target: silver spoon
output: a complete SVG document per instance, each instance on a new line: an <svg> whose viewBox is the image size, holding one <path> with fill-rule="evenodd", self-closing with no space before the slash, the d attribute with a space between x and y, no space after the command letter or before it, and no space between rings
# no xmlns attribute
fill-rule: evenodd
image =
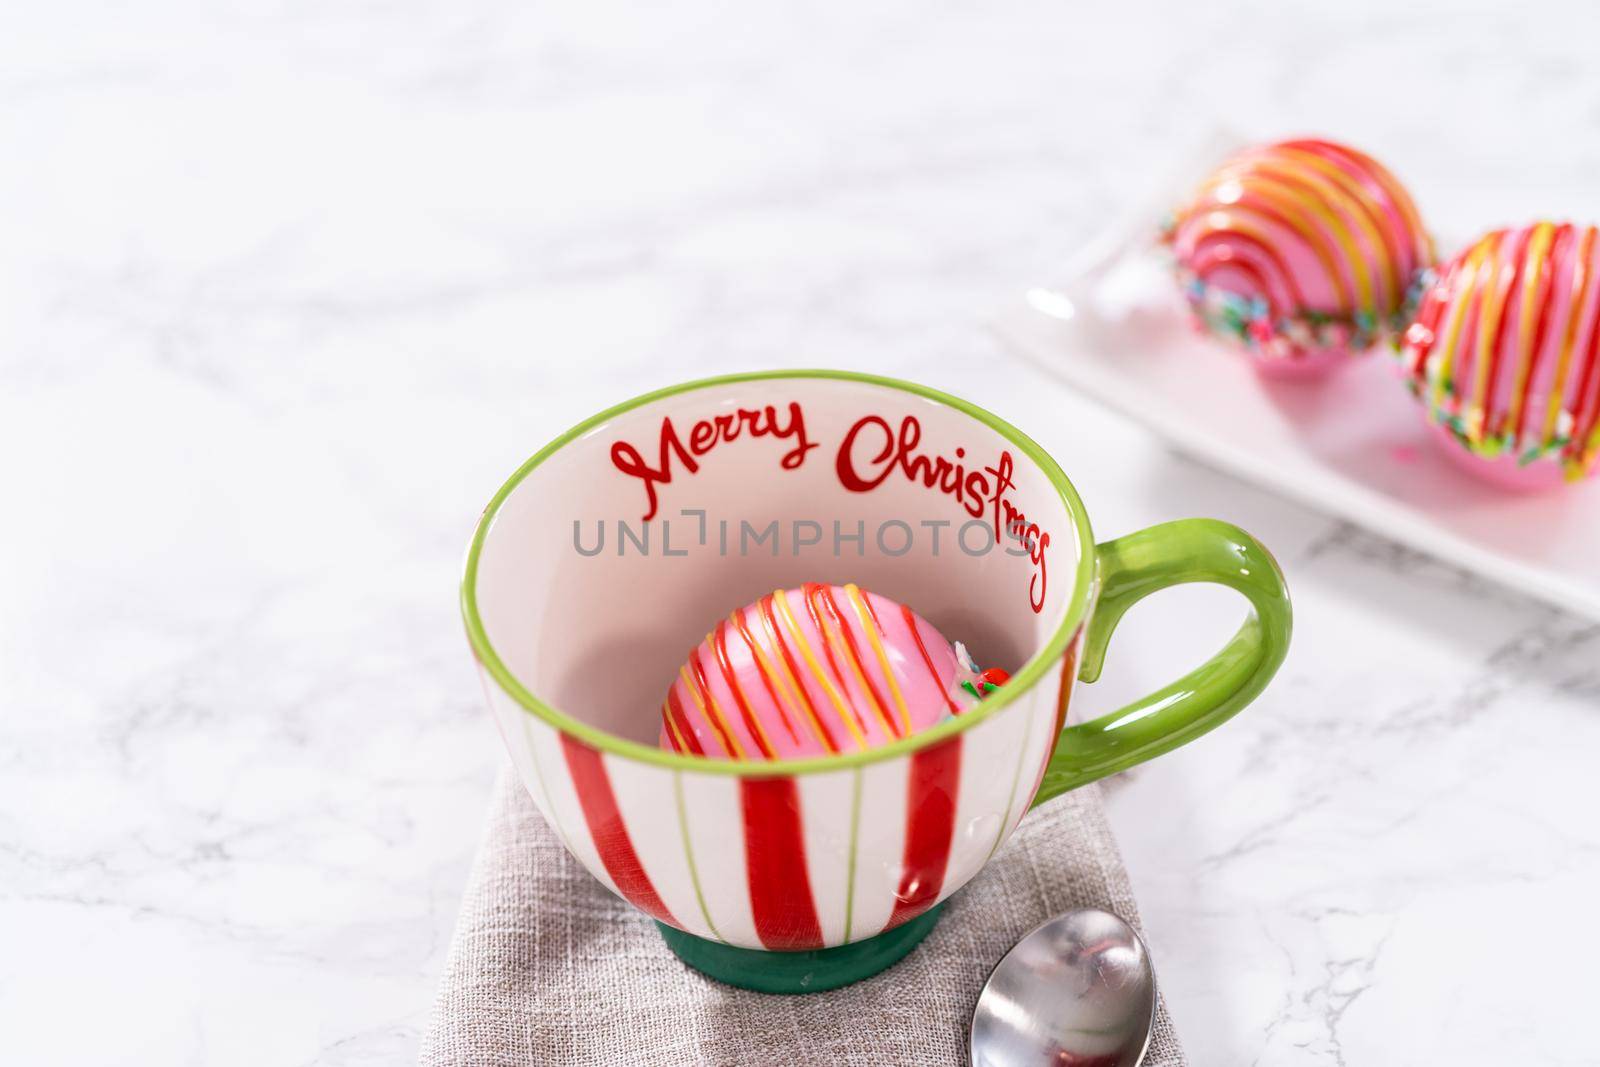
<svg viewBox="0 0 1600 1067"><path fill-rule="evenodd" d="M1155 981L1147 950L1138 935L1119 917L1098 909L1080 909L1055 917L1028 933L995 967L978 998L972 1021L970 1050L972 1067L1139 1067L1148 1047L1155 1013Z"/></svg>

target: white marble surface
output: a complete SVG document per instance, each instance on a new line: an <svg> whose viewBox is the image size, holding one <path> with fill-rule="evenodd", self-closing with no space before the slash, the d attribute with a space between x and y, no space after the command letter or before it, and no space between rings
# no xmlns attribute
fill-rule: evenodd
<svg viewBox="0 0 1600 1067"><path fill-rule="evenodd" d="M749 367L830 364L913 377L969 395L1041 438L1076 478L1103 536L1182 514L1216 514L1248 526L1279 552L1298 602L1297 642L1277 685L1234 724L1114 785L1112 807L1175 1019L1197 1065L1600 1064L1587 1024L1600 892L1600 630L1199 468L1036 376L990 342L981 318L1080 242L1187 131L1224 117L1249 133L1321 130L1364 144L1407 176L1423 204L1467 226L1550 211L1600 216L1600 87L1594 6L1421 5L1013 5L631 9L421 1L91 4L13 6L0 42L0 463L7 499L0 538L0 1060L21 1064L370 1064L413 1058L500 753L470 670L453 596L461 550L477 512L506 472L566 424L625 394L690 376ZM1138 608L1087 704L1102 709L1169 676L1218 642L1238 612L1223 595L1186 589Z"/></svg>

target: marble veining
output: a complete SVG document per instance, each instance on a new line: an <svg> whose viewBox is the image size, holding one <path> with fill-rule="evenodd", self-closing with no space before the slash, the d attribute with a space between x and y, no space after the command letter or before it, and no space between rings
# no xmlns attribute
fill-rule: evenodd
<svg viewBox="0 0 1600 1067"><path fill-rule="evenodd" d="M1105 537L1183 514L1216 514L1248 527L1279 553L1297 601L1297 640L1277 685L1229 727L1113 783L1110 806L1175 1021L1196 1065L1600 1064L1581 1031L1599 934L1600 841L1592 754L1600 751L1600 628L1197 466L1004 354L982 329L984 315L1048 274L1196 129L1223 121L1252 134L1318 131L1358 142L1395 168L1443 231L1562 213L1597 219L1600 99L1592 5L1195 5L888 5L637 8L430 2L115 5L73 0L14 11L0 47L0 472L0 1018L10 1063L358 1065L413 1059L500 754L463 643L453 590L470 525L504 474L563 427L626 394L692 376L758 366L838 365L912 377L964 394L1019 424L1062 459ZM1217 645L1240 609L1218 590L1184 588L1136 608L1081 709L1103 710L1165 681ZM1529 941L1520 913L1557 935Z"/></svg>

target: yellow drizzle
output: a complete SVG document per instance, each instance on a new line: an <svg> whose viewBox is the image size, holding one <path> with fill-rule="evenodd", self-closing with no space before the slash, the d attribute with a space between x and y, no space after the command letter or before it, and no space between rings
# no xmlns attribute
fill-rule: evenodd
<svg viewBox="0 0 1600 1067"><path fill-rule="evenodd" d="M1508 424L1514 427L1517 423L1523 400L1523 391L1537 353L1532 351L1532 339L1534 327L1534 301L1553 241L1555 226L1545 221L1537 226L1530 237L1522 296L1517 375L1511 399Z"/></svg>
<svg viewBox="0 0 1600 1067"><path fill-rule="evenodd" d="M904 728L904 735L909 735L912 731L908 708L879 636L868 612L860 590L854 583L844 585L845 592L853 604L862 627L868 638L895 700Z"/></svg>
<svg viewBox="0 0 1600 1067"><path fill-rule="evenodd" d="M1342 189L1361 211L1351 213L1352 217L1373 244L1374 253L1384 274L1390 299L1396 307L1403 298L1405 281L1399 278L1399 267L1391 255L1389 247L1375 224L1381 224L1387 229L1387 218L1382 205L1375 200L1364 185L1342 168L1314 153L1303 149L1283 148L1285 153L1320 172Z"/></svg>
<svg viewBox="0 0 1600 1067"><path fill-rule="evenodd" d="M1341 307L1351 307L1353 303L1349 285L1337 263L1337 252L1329 243L1327 235L1319 228L1304 221L1292 197L1286 197L1269 183L1252 181L1250 185L1250 192L1276 209L1281 220L1303 239L1312 250L1334 287ZM1230 212L1243 212L1267 221L1278 221L1264 216L1245 201L1229 202L1218 200ZM1216 181L1208 191L1214 193L1216 186L1230 182L1243 185L1237 178ZM1241 228L1240 232L1253 235L1251 231Z"/></svg>
<svg viewBox="0 0 1600 1067"><path fill-rule="evenodd" d="M817 608L817 618L821 626L824 639L830 643L840 658L847 661L862 693L872 705L887 735L894 737L896 732L885 708L880 705L865 676L861 665L849 648L842 633L830 632L829 625L832 621L828 611ZM832 623L835 631L845 624L841 618L837 623Z"/></svg>
<svg viewBox="0 0 1600 1067"><path fill-rule="evenodd" d="M1553 437L1562 403L1567 391L1571 359L1579 328L1588 310L1589 267L1596 230L1587 226L1574 263L1572 308L1562 342L1554 378L1555 384L1551 395L1540 441L1548 441Z"/></svg>
<svg viewBox="0 0 1600 1067"><path fill-rule="evenodd" d="M1457 281L1461 288L1457 294L1460 298L1452 300L1449 320L1445 333L1445 342L1440 351L1438 368L1432 375L1434 384L1430 407L1436 414L1443 411L1443 399L1456 347L1466 317L1465 308L1471 301L1460 294L1470 292L1476 281L1489 241L1480 241L1468 254L1464 269L1457 273Z"/></svg>
<svg viewBox="0 0 1600 1067"><path fill-rule="evenodd" d="M1347 146L1340 146L1340 150L1362 164L1365 170L1384 186L1391 200L1398 208L1405 219L1407 233L1420 241L1420 246L1413 249L1420 253L1422 264L1432 264L1435 259L1433 241L1424 228L1410 196L1390 172L1369 155Z"/></svg>
<svg viewBox="0 0 1600 1067"><path fill-rule="evenodd" d="M1486 389L1500 323L1510 296L1510 285L1503 287L1498 284L1496 276L1502 270L1515 270L1515 264L1504 261L1501 255L1505 240L1501 238L1493 242L1493 250L1485 266L1487 274L1480 289L1480 306L1475 338L1475 356L1471 399L1463 398L1461 413L1469 428L1469 432L1475 440L1481 439L1489 430L1485 409Z"/></svg>
<svg viewBox="0 0 1600 1067"><path fill-rule="evenodd" d="M712 732L725 754L731 754L737 758L744 758L744 752L737 736L729 727L709 690L705 691L705 700L701 699L697 683L687 671L687 666L680 666L680 674L689 693L695 704L709 724L716 725L720 724L720 731L714 728ZM734 750L729 753L727 745L722 742L722 738L725 733ZM711 702L708 710L706 701Z"/></svg>
<svg viewBox="0 0 1600 1067"><path fill-rule="evenodd" d="M797 699L786 681L773 668L760 647L760 642L751 638L747 642L753 652L759 668L776 692L781 692L781 701L798 713L803 711L818 741L827 749L832 750L814 714L804 702ZM744 621L736 611L729 619L742 636L749 637ZM787 664L783 664L785 674L789 673ZM762 615L757 611L758 618Z"/></svg>
<svg viewBox="0 0 1600 1067"><path fill-rule="evenodd" d="M828 695L845 725L855 739L860 748L867 748L866 741L836 689L826 676L816 658L788 603L783 590L776 590L773 595L786 624L813 675Z"/></svg>
<svg viewBox="0 0 1600 1067"><path fill-rule="evenodd" d="M1355 275L1361 308L1377 310L1372 281L1368 272L1365 258L1349 231L1348 225L1318 197L1305 190L1302 186L1321 193L1324 200L1338 202L1344 199L1336 187L1313 175L1301 174L1264 160L1255 164L1258 173L1256 179L1272 181L1305 210L1314 215L1324 223L1329 233L1340 245Z"/></svg>
<svg viewBox="0 0 1600 1067"><path fill-rule="evenodd" d="M664 701L662 707L662 717L674 742L675 750L679 752L687 752L688 748L681 733L673 720L668 703Z"/></svg>

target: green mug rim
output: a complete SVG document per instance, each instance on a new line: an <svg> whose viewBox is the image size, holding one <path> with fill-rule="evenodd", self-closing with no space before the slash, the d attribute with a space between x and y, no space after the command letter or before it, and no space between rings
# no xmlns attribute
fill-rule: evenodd
<svg viewBox="0 0 1600 1067"><path fill-rule="evenodd" d="M497 491L480 517L469 547L459 595L470 648L498 685L523 708L553 728L603 752L663 768L735 776L787 776L852 769L901 757L941 742L998 715L1034 686L1064 653L1085 617L1094 576L1095 542L1080 496L1055 460L1025 433L985 409L936 389L900 379L850 371L810 368L736 373L693 380L651 391L601 411L558 436L523 463ZM1080 543L1072 600L1058 628L1007 684L968 713L891 743L855 752L788 760L714 759L674 753L615 735L583 722L535 696L509 671L489 640L478 609L476 594L477 573L482 548L505 500L533 470L573 440L631 410L676 395L724 385L781 379L813 379L845 381L895 389L928 399L969 415L1006 438L1044 472L1072 519Z"/></svg>

